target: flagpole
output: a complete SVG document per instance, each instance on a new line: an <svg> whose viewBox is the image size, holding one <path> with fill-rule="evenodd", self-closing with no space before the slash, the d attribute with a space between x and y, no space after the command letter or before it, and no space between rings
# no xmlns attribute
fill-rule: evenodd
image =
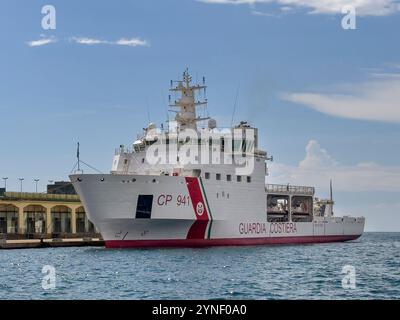
<svg viewBox="0 0 400 320"><path fill-rule="evenodd" d="M80 172L80 152L79 148L80 150L80 145L78 141L77 146L77 151L78 167L78 172Z"/></svg>

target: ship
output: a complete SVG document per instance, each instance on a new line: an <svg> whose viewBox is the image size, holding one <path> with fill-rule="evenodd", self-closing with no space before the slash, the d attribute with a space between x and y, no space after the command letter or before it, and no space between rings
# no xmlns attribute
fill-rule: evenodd
<svg viewBox="0 0 400 320"><path fill-rule="evenodd" d="M259 147L259 134L257 129L244 120L228 128L219 128L215 119L208 117L205 77L201 83L195 83L186 68L180 80L172 81L170 85L169 105L175 116L164 125L157 126L150 122L129 148L121 144L115 151L110 173L105 174L76 172L69 177L84 206L88 217L102 235L106 248L189 247L299 244L341 242L355 240L363 234L365 217L334 216L332 193L332 182L330 197L326 199L316 198L315 187L268 183L268 162L274 159Z"/></svg>

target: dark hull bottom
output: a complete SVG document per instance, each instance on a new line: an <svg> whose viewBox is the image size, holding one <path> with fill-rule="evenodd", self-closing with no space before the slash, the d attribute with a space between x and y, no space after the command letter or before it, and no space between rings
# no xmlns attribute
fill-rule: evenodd
<svg viewBox="0 0 400 320"><path fill-rule="evenodd" d="M161 240L106 240L104 245L108 248L134 248L167 247L200 247L223 246L246 246L259 245L302 244L324 243L335 242L341 242L354 240L360 237L362 235L333 235L331 236L308 236L286 237L275 237L253 238L236 238L228 239L230 238L218 239L191 239Z"/></svg>

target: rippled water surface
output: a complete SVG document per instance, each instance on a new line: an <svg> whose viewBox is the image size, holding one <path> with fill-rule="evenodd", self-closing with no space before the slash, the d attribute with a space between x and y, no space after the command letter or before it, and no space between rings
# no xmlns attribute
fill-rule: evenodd
<svg viewBox="0 0 400 320"><path fill-rule="evenodd" d="M316 245L286 246L230 247L196 249L128 249L120 250L88 247L84 248L59 248L16 250L0 250L0 299L300 299L386 299L393 298L400 299L400 233L367 233L354 242ZM56 288L47 290L42 289L42 269L44 265L53 265L56 271ZM348 264L356 269L356 289L342 289L342 268Z"/></svg>

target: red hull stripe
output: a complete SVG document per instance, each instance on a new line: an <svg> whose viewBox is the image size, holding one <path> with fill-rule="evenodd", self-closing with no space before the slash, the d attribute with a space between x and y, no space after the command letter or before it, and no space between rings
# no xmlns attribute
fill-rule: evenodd
<svg viewBox="0 0 400 320"><path fill-rule="evenodd" d="M221 246L235 246L258 245L298 244L326 243L333 242L341 242L354 240L360 237L362 235L338 235L334 236L308 236L286 237L272 237L256 238L208 239L183 239L169 240L170 239L159 240L106 240L104 245L108 248L133 248L156 247L198 247Z"/></svg>
<svg viewBox="0 0 400 320"><path fill-rule="evenodd" d="M209 219L209 217L205 202L202 195L199 183L198 178L194 177L185 177L186 182L194 211L196 216L196 220L190 228L187 235L187 239L204 239L205 237L207 227Z"/></svg>
<svg viewBox="0 0 400 320"><path fill-rule="evenodd" d="M201 188L202 193L206 203L209 216L210 219L207 234L207 239L210 239L211 237L211 231L213 220L212 213L209 204L207 196L205 192L205 189L202 180L201 176L199 179L199 180Z"/></svg>
<svg viewBox="0 0 400 320"><path fill-rule="evenodd" d="M196 220L190 228L188 233L187 235L187 239L204 239L204 235L205 236L208 223L208 221L200 220Z"/></svg>

